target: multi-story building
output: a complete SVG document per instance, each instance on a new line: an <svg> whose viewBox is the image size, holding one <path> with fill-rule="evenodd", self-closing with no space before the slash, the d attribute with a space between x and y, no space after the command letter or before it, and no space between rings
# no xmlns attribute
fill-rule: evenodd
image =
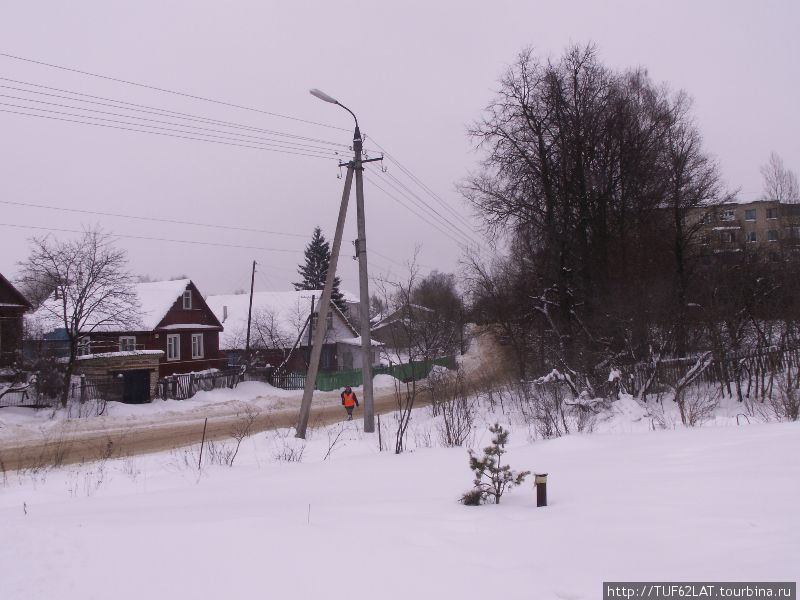
<svg viewBox="0 0 800 600"><path fill-rule="evenodd" d="M783 261L800 261L800 204L780 202L774 199L738 203L732 202L693 208L689 216L690 225L698 227L695 239L699 242L701 255L706 264L712 262L714 257L727 262L741 260L779 263Z"/></svg>

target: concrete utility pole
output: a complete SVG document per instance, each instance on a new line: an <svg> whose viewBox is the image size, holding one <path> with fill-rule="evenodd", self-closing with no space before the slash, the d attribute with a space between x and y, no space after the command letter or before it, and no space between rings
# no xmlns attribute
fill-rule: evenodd
<svg viewBox="0 0 800 600"><path fill-rule="evenodd" d="M357 221L358 239L356 245L356 251L359 261L359 280L361 329L362 367L364 418L364 432L375 432L372 368L372 351L369 312L369 298L367 252L363 185L362 140L356 124L356 138L354 138L354 164L356 180L357 212Z"/></svg>
<svg viewBox="0 0 800 600"><path fill-rule="evenodd" d="M246 347L246 357L249 362L250 342L251 323L252 309L253 298L254 288L254 280L256 264L258 263L254 260L252 265L251 284L249 302L248 319L247 324Z"/></svg>
<svg viewBox="0 0 800 600"><path fill-rule="evenodd" d="M363 163L382 160L382 158L364 160L362 156L363 142L358 124L357 118L351 110L320 90L312 89L311 94L324 101L338 105L348 111L356 121L353 141L354 159L348 163L344 189L325 285L319 304L318 323L325 323L329 312L333 283L335 277L348 201L354 172L356 180L358 238L356 245L356 254L359 260L359 275L362 353L363 401L364 411L364 432L375 432L373 390L371 357L372 351L369 317L369 297L363 185ZM325 331L325 327L316 327L296 435L304 439L310 414L310 407L316 379Z"/></svg>
<svg viewBox="0 0 800 600"><path fill-rule="evenodd" d="M343 232L351 186L353 177L354 165L349 163L337 223L324 289L318 307L318 323L325 323L330 309L331 297ZM310 407L318 370L322 348L324 341L325 327L319 326L314 332L313 340L298 423L296 429L296 437L305 438L310 412ZM309 318L313 323L313 315Z"/></svg>

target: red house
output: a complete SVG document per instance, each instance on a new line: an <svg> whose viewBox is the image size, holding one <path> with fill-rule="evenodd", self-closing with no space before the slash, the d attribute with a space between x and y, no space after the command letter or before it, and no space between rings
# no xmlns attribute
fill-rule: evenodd
<svg viewBox="0 0 800 600"><path fill-rule="evenodd" d="M219 355L219 335L223 327L190 279L139 283L135 287L139 303L138 314L111 318L106 315L97 315L97 322L83 327L78 347L78 356L103 354L111 358L124 358L125 354L135 355L139 351L163 351L158 367L158 377L224 367L227 361ZM40 333L56 338L64 329L58 318L58 301L50 300L33 314L33 320L38 322Z"/></svg>
<svg viewBox="0 0 800 600"><path fill-rule="evenodd" d="M140 323L135 327L122 330L97 330L87 333L78 353L121 352L140 350L162 350L164 355L159 364L159 377L180 373L196 372L212 368L223 368L227 361L219 355L219 334L224 328L208 306L192 280L184 279L171 281L150 282L137 284L136 289L141 307Z"/></svg>
<svg viewBox="0 0 800 600"><path fill-rule="evenodd" d="M23 296L4 276L0 273L0 368L12 365L19 357L22 347L23 313L30 309L31 305Z"/></svg>

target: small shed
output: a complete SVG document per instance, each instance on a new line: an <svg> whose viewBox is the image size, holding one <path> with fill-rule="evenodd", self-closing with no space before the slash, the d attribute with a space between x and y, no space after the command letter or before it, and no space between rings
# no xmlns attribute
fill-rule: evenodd
<svg viewBox="0 0 800 600"><path fill-rule="evenodd" d="M136 404L149 402L155 396L159 370L159 363L164 354L162 350L134 350L122 352L112 352L91 354L77 357L75 364L75 374L85 376L84 380L100 388L98 392L104 399Z"/></svg>

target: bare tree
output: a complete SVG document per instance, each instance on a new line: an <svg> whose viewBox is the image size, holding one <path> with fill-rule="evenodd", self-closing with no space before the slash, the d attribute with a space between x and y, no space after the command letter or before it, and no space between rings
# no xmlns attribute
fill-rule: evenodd
<svg viewBox="0 0 800 600"><path fill-rule="evenodd" d="M783 160L776 152L772 152L767 163L761 166L760 170L764 181L764 191L761 197L764 200L777 200L781 202L797 203L800 202L800 185L798 185L798 178L796 173L785 167Z"/></svg>
<svg viewBox="0 0 800 600"><path fill-rule="evenodd" d="M50 326L64 329L68 343L68 354L61 397L61 406L66 406L80 338L96 330L130 327L139 321L138 300L133 286L135 279L126 269L127 259L125 251L114 248L111 243L111 236L97 229L86 229L80 237L66 241L56 240L49 236L31 238L32 248L29 258L20 264L22 271L21 279L28 286L50 286L54 294L53 298L44 301L39 311Z"/></svg>

